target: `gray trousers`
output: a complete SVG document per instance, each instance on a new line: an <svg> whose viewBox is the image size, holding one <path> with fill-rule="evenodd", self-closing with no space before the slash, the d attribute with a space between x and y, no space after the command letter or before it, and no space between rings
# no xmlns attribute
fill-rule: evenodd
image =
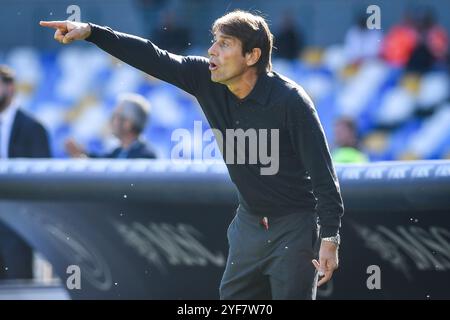
<svg viewBox="0 0 450 320"><path fill-rule="evenodd" d="M311 261L317 257L319 237L316 214L294 214L273 218L268 218L268 227L261 223L263 217L250 214L241 205L228 229L227 234L229 245L229 252L226 266L220 286L220 300L247 300L256 299L260 300L279 299L316 299L317 273Z"/></svg>

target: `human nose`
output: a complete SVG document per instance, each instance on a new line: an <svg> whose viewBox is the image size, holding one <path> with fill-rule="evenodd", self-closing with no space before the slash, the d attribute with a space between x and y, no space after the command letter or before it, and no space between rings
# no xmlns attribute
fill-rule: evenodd
<svg viewBox="0 0 450 320"><path fill-rule="evenodd" d="M208 55L211 56L215 56L217 55L216 44L217 43L213 43L208 50Z"/></svg>

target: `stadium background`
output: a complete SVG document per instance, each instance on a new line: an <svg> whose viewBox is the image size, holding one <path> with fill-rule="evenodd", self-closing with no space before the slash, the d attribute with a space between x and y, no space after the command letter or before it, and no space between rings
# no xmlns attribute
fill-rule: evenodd
<svg viewBox="0 0 450 320"><path fill-rule="evenodd" d="M167 15L187 32L178 40L185 43L179 47L183 53L205 55L211 36L208 30L214 19L226 11L236 8L259 10L268 17L276 38L288 10L292 14L296 31L302 35L304 46L297 59L274 59L274 69L300 83L313 97L329 141L333 143L333 121L340 116L349 116L357 121L362 147L372 161L382 160L437 159L450 157L450 118L448 65L446 61L419 74L408 72L404 62L392 63L377 55L377 42L381 51L387 35L395 25L401 23L406 12L412 12L417 16L431 8L435 14L438 22L448 35L450 28L450 3L445 1L376 1L381 9L381 31L372 30L361 38L374 48L361 59L349 51L348 36L357 16L365 11L371 1L206 1L198 0L186 1L115 0L111 1L78 1L82 20L110 26L114 29L153 39L163 37L169 26ZM0 48L0 63L7 63L16 70L19 81L19 104L40 119L50 132L53 155L58 158L65 157L63 142L68 137L72 137L93 152L108 149L115 143L108 131L108 122L117 94L124 92L136 92L147 96L153 107L150 125L144 134L155 146L161 158L168 158L172 147L171 134L176 127L193 131L193 121L198 120L207 126L198 104L192 97L172 86L157 80L115 60L87 42L64 47L54 41L49 31L38 26L39 20L66 19L71 15L66 11L72 1L15 1L3 0L0 19L3 30L15 30L3 33Z"/></svg>
<svg viewBox="0 0 450 320"><path fill-rule="evenodd" d="M72 137L93 152L110 150L116 143L107 127L118 93L137 92L148 98L152 105L151 122L145 133L146 138L155 146L161 159L168 159L173 145L171 135L175 129L193 130L195 121L202 121L205 130L207 124L195 99L174 87L144 74L118 61L90 44L81 42L65 47L54 41L51 31L38 27L39 20L64 20L72 14L65 11L72 4L80 6L81 19L154 40L158 45L158 38L164 41L171 28L167 17L171 15L183 32L178 32L182 53L205 55L211 38L209 31L211 23L225 12L237 8L261 11L268 19L276 38L289 11L294 22L294 28L302 37L303 48L290 60L274 56L274 70L286 75L301 84L313 98L329 141L334 148L334 121L342 117L354 118L359 130L361 149L372 162L391 160L450 159L450 116L448 59L436 59L432 66L425 67L407 63L414 48L410 48L408 57L382 55L388 34L402 22L406 13L419 20L428 9L433 11L440 27L440 50L446 53L450 28L450 3L445 1L343 1L317 0L277 1L135 0L89 1L1 0L0 25L3 30L0 43L0 62L10 65L18 74L18 104L43 122L49 131L53 157L67 158L64 148L65 138ZM126 212L130 226L134 221L189 222L212 239L209 245L225 250L225 243L217 237L224 232L236 199L230 196L230 186L223 168L218 171L149 163L81 163L60 161L52 163L0 162L0 209L3 217L53 260L57 275L65 276L65 266L73 261L62 254L56 259L42 232L30 223L36 217L48 220L63 230L85 233L80 236L94 252L109 252L103 241L95 242L88 226L102 226L109 214L119 216ZM434 163L382 164L371 167L338 167L347 208L344 231L353 247L342 248L344 261L355 261L336 275L335 296L328 292L330 298L449 298L448 292L443 285L450 269L448 243L448 204L445 194L448 188L448 161ZM413 249L403 248L406 261L412 261L412 278L398 280L397 265L387 266L390 290L379 294L367 291L365 269L351 269L373 263L383 266L391 257L380 248L372 247L380 255L367 254L367 247L386 239L387 229L410 240L409 235L421 235L422 244L411 241ZM209 216L216 229L194 215L196 205L206 212L212 208L211 204L197 203L183 215L177 210L187 201L195 202L203 191L212 200L221 193L219 219ZM357 15L369 16L364 10L373 3L381 8L381 29L358 33L354 27ZM56 275L41 265L39 275L51 291L39 290L36 297L67 298L66 290L52 291L64 282L51 286ZM142 176L155 193L147 198L143 187L134 200L128 184L142 168ZM112 279L111 289L105 293L87 290L79 294L86 298L124 298ZM210 268L193 273L192 281L206 277L216 280L222 269ZM0 286L0 298L23 297L36 298L30 290L16 295L10 287ZM115 263L138 258L104 253L112 269L120 265ZM204 298L203 285L215 291L215 281L198 286L198 297ZM164 198L171 190L184 194L177 200ZM439 238L433 232L438 229L444 237L435 250L430 250ZM183 271L174 268L173 280L185 279ZM355 49L355 43L365 43L378 50ZM365 248L359 241L368 235L372 236ZM192 147L202 147L202 141L192 141ZM12 214L16 209L23 213L19 219ZM358 270L357 281L348 282ZM220 184L220 192L208 194ZM157 209L145 211L151 202ZM122 271L115 271L114 277L123 277ZM180 281L175 289L187 288ZM126 290L133 290L133 284L128 282ZM157 179L168 182L162 188ZM438 256L438 265L429 255ZM142 257L135 265L142 267ZM111 203L104 202L106 193ZM97 185L102 191L95 195ZM96 212L108 213L95 217ZM389 247L392 242L382 242Z"/></svg>

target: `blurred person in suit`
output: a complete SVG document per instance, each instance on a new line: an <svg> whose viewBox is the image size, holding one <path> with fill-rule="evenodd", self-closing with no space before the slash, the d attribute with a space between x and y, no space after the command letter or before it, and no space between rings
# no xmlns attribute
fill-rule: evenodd
<svg viewBox="0 0 450 320"><path fill-rule="evenodd" d="M96 154L87 152L83 147L78 144L71 138L67 139L65 144L66 152L72 157L78 158L82 157L99 158L111 158L122 159L143 158L152 159L156 158L156 154L152 147L147 142L141 138L141 135L147 125L150 111L150 104L142 95L127 93L118 98L118 103L113 112L111 119L111 129L113 134L120 142L120 146L110 152L103 154Z"/></svg>
<svg viewBox="0 0 450 320"><path fill-rule="evenodd" d="M46 129L36 120L30 115L23 111L19 107L13 100L15 92L15 80L13 71L8 67L0 65L0 145L0 158L50 158L50 150L48 136Z"/></svg>
<svg viewBox="0 0 450 320"><path fill-rule="evenodd" d="M30 115L20 109L18 105L14 102L14 97L16 89L14 72L8 66L0 65L0 159L17 158L50 158L51 156L47 131L41 124ZM33 277L32 267L33 257L33 252L30 246L20 237L3 223L0 223L0 279L28 279Z"/></svg>

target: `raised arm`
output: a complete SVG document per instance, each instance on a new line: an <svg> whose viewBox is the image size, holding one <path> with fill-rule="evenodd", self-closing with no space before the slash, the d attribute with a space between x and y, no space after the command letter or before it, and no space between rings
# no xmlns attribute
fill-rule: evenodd
<svg viewBox="0 0 450 320"><path fill-rule="evenodd" d="M56 29L54 39L63 44L69 44L76 40L85 40L94 43L100 48L128 64L139 69L144 72L178 87L195 96L201 81L209 81L208 61L205 57L189 56L184 56L173 54L159 48L149 40L135 36L115 31L108 27L101 27L94 24L88 23L65 21L41 21L39 25Z"/></svg>

